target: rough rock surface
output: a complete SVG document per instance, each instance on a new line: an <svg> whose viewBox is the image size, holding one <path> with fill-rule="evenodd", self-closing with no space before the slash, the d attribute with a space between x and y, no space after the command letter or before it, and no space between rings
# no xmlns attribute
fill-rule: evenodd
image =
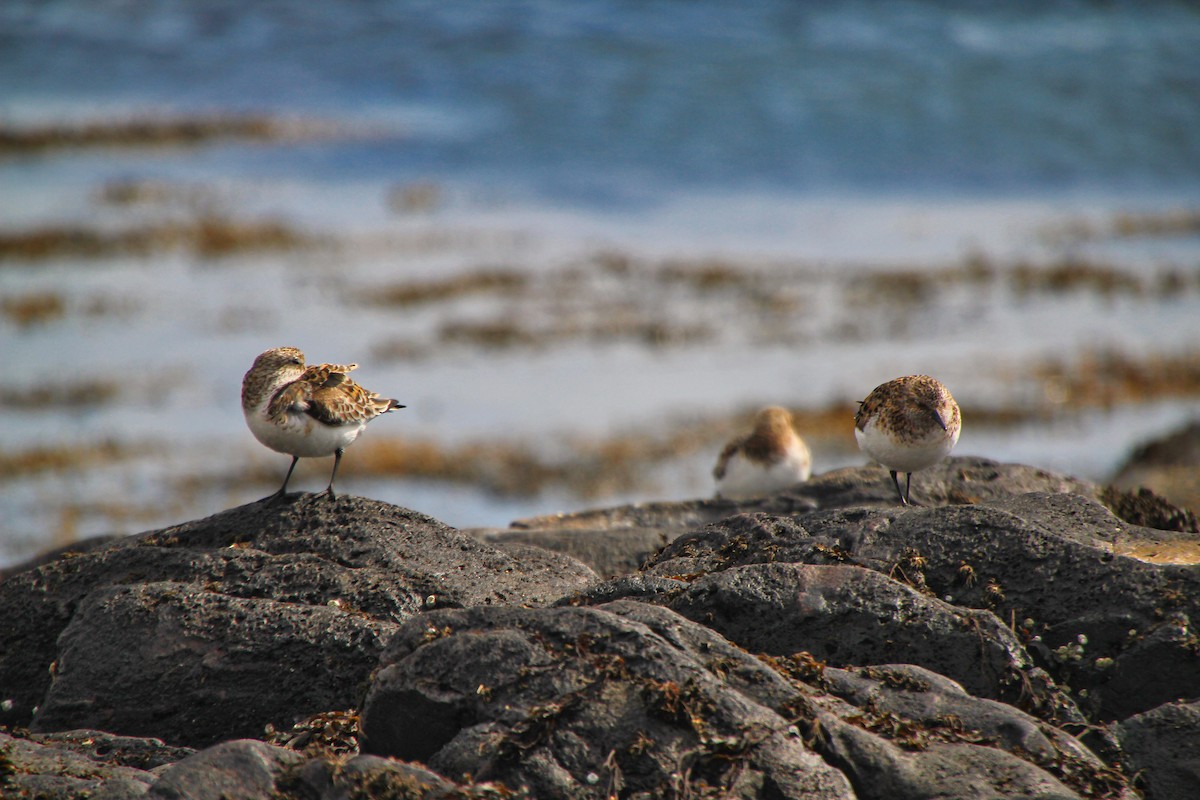
<svg viewBox="0 0 1200 800"><path fill-rule="evenodd" d="M605 577L616 577L636 570L652 554L679 535L739 513L762 513L786 517L819 509L853 507L894 507L897 499L887 471L879 467L841 469L813 476L810 480L779 494L738 500L715 498L676 502L651 502L563 514L553 514L514 521L508 529L477 529L469 532L491 545L510 541L533 544L576 557ZM980 458L957 458L920 472L915 484L916 498L928 504L970 503L1028 492L1069 492L1096 499L1102 490L1093 483L1022 465L1002 465Z"/></svg>
<svg viewBox="0 0 1200 800"><path fill-rule="evenodd" d="M1179 429L1146 443L1134 451L1112 479L1113 485L1125 489L1146 488L1165 498L1176 505L1193 512L1191 519L1195 522L1195 513L1200 511L1200 420L1195 420Z"/></svg>
<svg viewBox="0 0 1200 800"><path fill-rule="evenodd" d="M226 800L270 796L281 773L302 761L303 757L292 751L255 740L235 740L221 743L186 758L164 769L148 793L148 797L166 800Z"/></svg>
<svg viewBox="0 0 1200 800"><path fill-rule="evenodd" d="M681 780L736 796L852 798L847 780L808 748L790 721L730 687L704 664L723 650L726 656L738 652L713 637L714 652L709 657L690 652L655 629L686 622L667 612L630 602L630 616L599 609L478 609L432 613L402 628L390 647L364 706L363 729L371 753L424 762L456 780L469 775L529 788L534 797L587 797L610 794L664 796L682 790Z"/></svg>
<svg viewBox="0 0 1200 800"><path fill-rule="evenodd" d="M1122 779L1069 735L1001 704L973 699L952 681L911 667L879 668L851 674L820 666L816 660L757 658L670 610L624 599L598 608L517 609L483 608L432 613L402 627L384 657L382 668L364 705L363 727L369 749L378 754L423 761L450 778L485 777L546 797L667 796L682 792L681 778L695 794L725 797L1078 797L1093 787L1126 797Z"/></svg>
<svg viewBox="0 0 1200 800"><path fill-rule="evenodd" d="M889 663L901 654L906 663L925 666L956 681L975 696L1018 702L1030 683L1029 671L1033 664L1016 635L990 611L960 608L922 593L877 572L849 566L770 563L733 568L697 579L667 605L690 619L705 624L746 650L783 657L803 650L828 664L840 666Z"/></svg>
<svg viewBox="0 0 1200 800"><path fill-rule="evenodd" d="M281 502L251 504L194 522L124 540L77 556L66 556L0 582L0 667L1 721L42 731L89 727L201 747L232 737L259 736L267 723L282 727L316 711L354 706L361 698L386 636L401 621L430 608L496 604L545 604L592 582L596 575L578 562L543 550L538 558L518 558L480 543L423 515L361 498L290 497Z"/></svg>
<svg viewBox="0 0 1200 800"><path fill-rule="evenodd" d="M1190 756L1200 740L1200 647L1190 629L1200 602L1200 567L1179 555L1198 545L1196 534L1131 524L1175 518L1098 486L1029 467L959 457L914 477L915 507L898 507L888 474L878 467L838 470L770 498L654 503L522 521L504 531L458 532L414 512L359 498L292 497L55 557L10 573L0 584L0 736L0 797L230 797L319 800L364 797L592 797L1131 798L1143 789L1150 800L1200 797L1200 775Z"/></svg>
<svg viewBox="0 0 1200 800"><path fill-rule="evenodd" d="M1200 696L1200 664L1189 624L1200 612L1200 566L1150 563L1116 554L1122 543L1153 536L1149 531L1128 526L1095 501L1073 494L1024 494L985 503L930 508L848 509L818 512L787 518L756 514L736 516L674 540L643 570L647 576L693 581L706 574L754 563L844 564L869 569L963 608L989 609L1009 624L1045 669L1080 693L1087 711L1101 721L1120 719L1177 698Z"/></svg>
<svg viewBox="0 0 1200 800"><path fill-rule="evenodd" d="M0 732L0 797L37 797L46 800L71 800L82 797L118 800L143 796L158 779L158 770L193 753L189 748L171 747L157 740L118 736L94 730L79 730L64 733L16 736Z"/></svg>
<svg viewBox="0 0 1200 800"><path fill-rule="evenodd" d="M65 734L13 736L0 734L0 798L48 800L237 800L301 798L305 800L345 800L352 798L406 798L410 800L447 800L451 798L502 798L505 790L482 783L460 786L419 765L367 755L353 756L324 752L304 753L254 740L230 740L198 752L183 748L170 748L157 741L118 737L93 731L78 731Z"/></svg>
<svg viewBox="0 0 1200 800"><path fill-rule="evenodd" d="M517 545L532 546L568 555L590 566L598 575L609 578L635 572L643 562L685 529L664 529L653 527L620 527L608 529L589 528L531 529L518 527L510 529L479 529L466 531L484 543L504 549Z"/></svg>
<svg viewBox="0 0 1200 800"><path fill-rule="evenodd" d="M33 730L52 731L87 725L137 736L159 736L199 746L231 736L260 736L266 724L291 724L295 715L354 705L382 647L383 637L395 627L334 608L237 597L182 587L176 582L98 588L81 600L71 622L60 636L56 676L32 721Z"/></svg>
<svg viewBox="0 0 1200 800"><path fill-rule="evenodd" d="M1200 784L1200 701L1169 703L1125 720L1118 726L1117 730L1125 756L1128 774L1140 776L1147 790L1147 796L1160 800L1186 800L1197 797Z"/></svg>

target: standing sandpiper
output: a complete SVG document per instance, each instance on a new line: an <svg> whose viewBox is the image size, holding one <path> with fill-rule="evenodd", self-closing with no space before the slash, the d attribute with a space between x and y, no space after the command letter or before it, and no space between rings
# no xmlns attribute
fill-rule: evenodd
<svg viewBox="0 0 1200 800"><path fill-rule="evenodd" d="M898 378L877 386L861 403L855 418L855 435L860 449L889 470L902 503L908 505L912 472L930 467L944 458L953 450L961 432L961 415L957 403L943 384L930 376L918 375ZM901 491L897 472L906 472L905 490Z"/></svg>
<svg viewBox="0 0 1200 800"><path fill-rule="evenodd" d="M811 455L807 446L794 428L792 414L784 408L774 406L763 409L756 414L753 432L730 441L721 452L713 472L718 497L743 497L776 492L808 479L811 472Z"/></svg>
<svg viewBox="0 0 1200 800"><path fill-rule="evenodd" d="M281 488L270 498L281 497L286 493L287 484L299 458L334 455L335 460L327 492L333 498L333 484L344 449L356 440L368 422L379 415L404 406L393 399L384 398L354 383L347 375L357 364L340 365L328 364L305 366L304 354L297 348L283 347L265 351L257 357L242 382L242 406L247 425L259 442L271 449L292 456L292 462Z"/></svg>

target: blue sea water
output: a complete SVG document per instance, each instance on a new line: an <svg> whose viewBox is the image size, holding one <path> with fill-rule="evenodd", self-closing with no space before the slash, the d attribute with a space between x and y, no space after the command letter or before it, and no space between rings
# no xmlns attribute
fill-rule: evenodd
<svg viewBox="0 0 1200 800"><path fill-rule="evenodd" d="M1048 2L793 2L550 0L450 3L407 0L346 0L318 3L158 0L95 3L88 0L9 0L0 7L0 112L9 122L119 116L122 111L254 111L393 125L394 137L230 159L230 168L272 174L294 170L346 179L376 175L456 178L560 202L618 206L654 202L659 192L713 188L989 193L1086 191L1151 193L1195 190L1200 180L1200 7L1194 3Z"/></svg>

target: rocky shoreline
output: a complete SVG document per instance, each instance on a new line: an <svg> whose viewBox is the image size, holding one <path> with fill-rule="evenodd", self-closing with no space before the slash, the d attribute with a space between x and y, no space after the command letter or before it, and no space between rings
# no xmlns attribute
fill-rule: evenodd
<svg viewBox="0 0 1200 800"><path fill-rule="evenodd" d="M668 797L825 798L1195 798L1200 789L1200 638L1189 629L1200 599L1195 518L1146 494L1127 494L1027 466L956 457L914 480L915 508L897 507L887 473L876 467L835 470L773 497L647 504L521 521L504 530L458 531L420 513L362 498L295 495L132 537L97 542L12 571L0 585L0 795L43 798Z"/></svg>

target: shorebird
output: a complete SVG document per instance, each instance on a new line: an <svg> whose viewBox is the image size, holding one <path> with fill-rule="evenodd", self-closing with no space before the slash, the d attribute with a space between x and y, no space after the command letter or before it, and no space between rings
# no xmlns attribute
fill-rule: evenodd
<svg viewBox="0 0 1200 800"><path fill-rule="evenodd" d="M807 446L794 428L792 414L784 408L773 406L760 410L755 418L753 431L730 441L721 452L713 472L718 497L739 497L766 494L781 490L808 479L811 472L811 455Z"/></svg>
<svg viewBox="0 0 1200 800"><path fill-rule="evenodd" d="M306 367L304 354L298 348L282 347L265 351L258 356L244 377L242 385L242 406L247 425L257 440L272 450L292 456L292 461L281 488L267 499L282 497L299 458L334 455L335 461L326 494L334 498L333 485L344 449L356 440L370 421L380 415L404 406L394 399L384 398L359 386L347 375L359 365L320 364Z"/></svg>
<svg viewBox="0 0 1200 800"><path fill-rule="evenodd" d="M861 450L888 469L903 504L910 504L911 473L931 466L942 460L953 450L961 432L961 415L957 403L943 384L930 376L916 375L894 379L878 386L861 403L855 418L855 436ZM906 472L905 488L901 492L897 472Z"/></svg>

